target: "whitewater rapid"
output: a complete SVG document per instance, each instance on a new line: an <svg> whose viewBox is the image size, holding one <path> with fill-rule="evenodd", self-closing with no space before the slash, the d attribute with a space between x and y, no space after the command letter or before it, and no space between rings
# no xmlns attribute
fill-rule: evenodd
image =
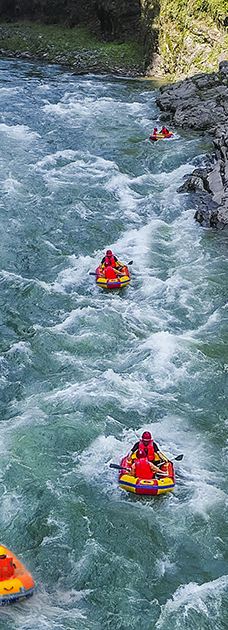
<svg viewBox="0 0 228 630"><path fill-rule="evenodd" d="M1 365L0 520L2 541L26 562L38 585L34 598L0 612L0 630L107 630L150 629L195 630L225 630L227 621L227 568L225 558L227 452L226 447L226 325L227 247L225 234L204 230L194 222L194 199L176 192L186 174L202 161L210 146L209 139L176 132L173 140L151 144L147 139L155 123L160 124L153 83L103 77L74 77L58 68L5 60L1 62L2 76L0 85L1 189ZM116 473L109 468L110 461L118 463L144 429L151 430L156 441L171 458L182 452L185 458L176 465L177 482L174 494L156 499L138 499L118 490ZM88 272L94 270L108 246L124 261L133 260L131 285L121 292L105 294L95 284Z"/></svg>

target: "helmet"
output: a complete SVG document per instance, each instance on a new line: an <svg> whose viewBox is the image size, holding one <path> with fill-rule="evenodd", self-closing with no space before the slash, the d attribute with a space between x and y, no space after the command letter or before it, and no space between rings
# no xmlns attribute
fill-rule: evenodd
<svg viewBox="0 0 228 630"><path fill-rule="evenodd" d="M154 127L154 131L157 131L157 127Z"/></svg>
<svg viewBox="0 0 228 630"><path fill-rule="evenodd" d="M143 431L142 437L143 438L141 438L143 442L147 442L147 441L149 442L152 438L151 433L149 431L145 431L144 433Z"/></svg>
<svg viewBox="0 0 228 630"><path fill-rule="evenodd" d="M137 457L140 458L146 457L146 454L144 450L140 449L139 449L137 453Z"/></svg>
<svg viewBox="0 0 228 630"><path fill-rule="evenodd" d="M110 257L112 256L112 250L107 250L106 253L107 256Z"/></svg>

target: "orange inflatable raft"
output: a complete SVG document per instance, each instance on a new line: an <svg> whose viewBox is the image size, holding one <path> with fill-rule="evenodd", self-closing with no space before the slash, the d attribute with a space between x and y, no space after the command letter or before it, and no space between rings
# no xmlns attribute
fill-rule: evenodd
<svg viewBox="0 0 228 630"><path fill-rule="evenodd" d="M114 289L119 289L127 286L130 282L130 274L127 266L123 265L121 269L121 274L123 274L115 279L106 279L105 276L105 272L104 268L101 264L96 270L96 284L102 288L111 290Z"/></svg>
<svg viewBox="0 0 228 630"><path fill-rule="evenodd" d="M12 552L4 546L0 544L0 606L10 604L20 599L31 596L33 594L35 586L35 582L30 574L24 566Z"/></svg>

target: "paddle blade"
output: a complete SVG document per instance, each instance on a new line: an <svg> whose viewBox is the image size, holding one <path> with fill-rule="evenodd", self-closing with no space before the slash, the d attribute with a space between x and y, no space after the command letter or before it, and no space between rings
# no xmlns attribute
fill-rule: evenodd
<svg viewBox="0 0 228 630"><path fill-rule="evenodd" d="M125 470L129 472L130 470L130 468L127 468L117 464L112 463L108 466L111 468L119 470Z"/></svg>
<svg viewBox="0 0 228 630"><path fill-rule="evenodd" d="M132 260L127 263L128 266L133 264L133 260Z"/></svg>
<svg viewBox="0 0 228 630"><path fill-rule="evenodd" d="M89 272L88 271L89 275L96 276L97 275L96 272Z"/></svg>
<svg viewBox="0 0 228 630"><path fill-rule="evenodd" d="M121 466L117 464L113 463L112 463L108 466L111 468L119 470L121 469Z"/></svg>
<svg viewBox="0 0 228 630"><path fill-rule="evenodd" d="M181 461L183 459L184 455L182 454L181 454L174 458L176 461Z"/></svg>

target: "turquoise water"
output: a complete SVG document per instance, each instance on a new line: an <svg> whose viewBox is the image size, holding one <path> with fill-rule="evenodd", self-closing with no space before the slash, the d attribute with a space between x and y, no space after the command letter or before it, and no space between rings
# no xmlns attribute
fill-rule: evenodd
<svg viewBox="0 0 228 630"><path fill-rule="evenodd" d="M180 630L221 630L227 628L226 483L226 441L227 323L225 306L227 282L227 235L205 230L193 221L194 205L190 197L175 193L185 174L201 161L210 148L208 139L184 133L165 143L150 144L147 139L159 117L152 83L96 77L75 77L59 69L6 60L0 62L1 212L1 334L0 339L1 361L0 521L1 541L24 560L38 584L33 598L0 611L0 630L136 630ZM151 430L156 441L171 457L183 452L185 458L176 465L177 483L174 494L152 499L139 499L118 489L116 472L109 469L109 462L118 462L145 428ZM95 269L106 248L111 247L122 261L134 260L132 282L128 289L108 295L97 288L89 271Z"/></svg>

